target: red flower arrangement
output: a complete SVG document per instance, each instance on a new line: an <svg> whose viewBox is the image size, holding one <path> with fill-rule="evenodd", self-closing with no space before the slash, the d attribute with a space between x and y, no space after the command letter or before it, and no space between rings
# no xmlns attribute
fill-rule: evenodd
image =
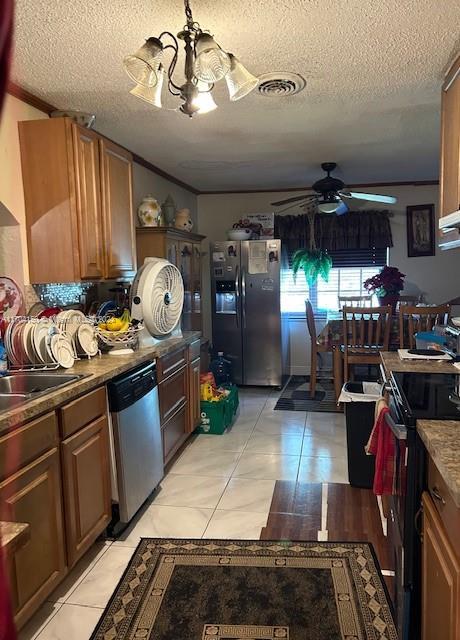
<svg viewBox="0 0 460 640"><path fill-rule="evenodd" d="M370 293L375 293L380 298L390 295L397 295L404 287L404 282L405 274L401 273L398 268L394 267L384 266L378 274L366 280L363 284L364 288Z"/></svg>

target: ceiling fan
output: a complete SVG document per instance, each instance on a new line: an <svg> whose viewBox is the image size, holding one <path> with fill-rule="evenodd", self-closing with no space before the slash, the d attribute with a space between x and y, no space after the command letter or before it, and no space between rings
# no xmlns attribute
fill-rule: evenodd
<svg viewBox="0 0 460 640"><path fill-rule="evenodd" d="M292 203L301 204L306 204L313 199L318 199L318 210L323 213L334 213L337 215L342 215L348 212L349 208L347 203L343 200L352 198L357 199L387 204L394 204L398 201L396 197L391 196L350 191L345 188L344 182L330 175L337 166L335 162L326 162L321 164L321 168L327 173L327 176L317 181L312 185L312 189L317 193L313 194L306 194L289 198L279 201L271 203L273 207Z"/></svg>

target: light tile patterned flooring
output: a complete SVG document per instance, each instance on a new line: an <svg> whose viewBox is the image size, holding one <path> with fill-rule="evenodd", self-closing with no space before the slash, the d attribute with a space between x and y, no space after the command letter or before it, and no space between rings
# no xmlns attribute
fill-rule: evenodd
<svg viewBox="0 0 460 640"><path fill-rule="evenodd" d="M230 432L220 436L200 435L185 449L161 484L161 491L145 506L127 531L115 542L97 543L74 569L20 634L20 640L88 640L141 537L171 537L257 539L266 523L276 480L297 480L301 482L348 482L345 428L343 414L273 411L279 392L260 389L245 389L240 392L240 410L238 418Z"/></svg>

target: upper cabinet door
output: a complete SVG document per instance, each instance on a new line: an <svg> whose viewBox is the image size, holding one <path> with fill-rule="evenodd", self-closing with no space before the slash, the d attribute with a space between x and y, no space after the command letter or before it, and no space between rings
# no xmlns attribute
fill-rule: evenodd
<svg viewBox="0 0 460 640"><path fill-rule="evenodd" d="M442 217L460 210L460 57L451 68L443 88L442 99L441 151L440 196L440 216Z"/></svg>
<svg viewBox="0 0 460 640"><path fill-rule="evenodd" d="M73 124L73 139L75 170L76 205L78 224L80 275L81 279L98 279L104 277L103 235L101 201L99 148L99 137L92 131Z"/></svg>
<svg viewBox="0 0 460 640"><path fill-rule="evenodd" d="M102 203L104 223L106 263L105 276L109 278L126 277L132 275L136 269L135 235L132 200L132 156L128 152L107 140L101 139L100 144L102 190Z"/></svg>

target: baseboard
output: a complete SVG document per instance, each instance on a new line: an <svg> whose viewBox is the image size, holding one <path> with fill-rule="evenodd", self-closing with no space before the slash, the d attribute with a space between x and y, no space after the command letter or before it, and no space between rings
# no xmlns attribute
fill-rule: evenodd
<svg viewBox="0 0 460 640"><path fill-rule="evenodd" d="M290 375L309 375L310 373L310 367L300 366L291 366L290 369Z"/></svg>

